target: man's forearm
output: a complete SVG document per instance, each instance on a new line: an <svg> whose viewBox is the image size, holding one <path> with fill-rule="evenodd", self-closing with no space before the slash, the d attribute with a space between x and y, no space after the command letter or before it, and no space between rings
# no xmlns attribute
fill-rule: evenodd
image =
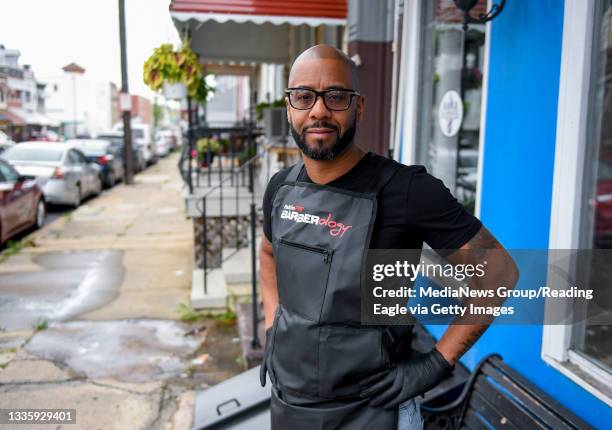
<svg viewBox="0 0 612 430"><path fill-rule="evenodd" d="M436 349L440 352L449 363L454 364L469 350L484 333L493 321L494 316L476 316L456 317L436 345ZM498 267L498 270L492 271L481 278L473 278L469 285L469 289L494 290L502 284L509 289L513 289L518 279L518 272L511 258L498 249L493 252L488 253L489 267ZM462 304L466 306L499 306L504 303L498 298L469 298Z"/></svg>
<svg viewBox="0 0 612 430"><path fill-rule="evenodd" d="M448 256L448 261L454 264L486 264L487 268L483 277L473 277L469 285L470 289L493 290L502 285L509 289L514 288L519 276L518 269L512 258L486 227L482 226L477 234L457 252ZM493 317L487 319L482 316L466 316L455 318L442 337L436 345L436 349L440 352L449 363L454 364L471 348L487 329L492 321ZM463 305L494 306L501 305L498 298L474 298L467 298Z"/></svg>

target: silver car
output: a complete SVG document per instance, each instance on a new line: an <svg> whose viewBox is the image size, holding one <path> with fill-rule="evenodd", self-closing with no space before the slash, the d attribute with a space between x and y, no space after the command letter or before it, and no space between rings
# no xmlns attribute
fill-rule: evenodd
<svg viewBox="0 0 612 430"><path fill-rule="evenodd" d="M100 174L101 170L97 164L89 162L81 151L63 143L39 142L25 142L17 144L3 152L0 156L11 164L22 175L35 176L44 194L46 201L53 204L66 204L77 208L83 199L91 195L99 195L102 189L102 184Z"/></svg>

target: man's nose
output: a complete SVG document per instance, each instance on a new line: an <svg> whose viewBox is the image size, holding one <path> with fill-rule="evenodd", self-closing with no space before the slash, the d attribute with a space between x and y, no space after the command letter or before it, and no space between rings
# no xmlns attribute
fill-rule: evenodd
<svg viewBox="0 0 612 430"><path fill-rule="evenodd" d="M330 117L331 113L324 103L323 96L319 96L316 100L314 106L310 110L309 116L312 118L325 118Z"/></svg>

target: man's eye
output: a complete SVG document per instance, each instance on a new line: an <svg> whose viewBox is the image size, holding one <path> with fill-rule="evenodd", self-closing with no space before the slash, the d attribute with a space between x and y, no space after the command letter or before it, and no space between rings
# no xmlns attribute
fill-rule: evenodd
<svg viewBox="0 0 612 430"><path fill-rule="evenodd" d="M296 95L296 99L300 101L308 101L312 99L312 94L310 93L297 93Z"/></svg>
<svg viewBox="0 0 612 430"><path fill-rule="evenodd" d="M327 94L327 98L328 100L333 102L342 101L346 99L346 95L344 93L340 92L332 92Z"/></svg>

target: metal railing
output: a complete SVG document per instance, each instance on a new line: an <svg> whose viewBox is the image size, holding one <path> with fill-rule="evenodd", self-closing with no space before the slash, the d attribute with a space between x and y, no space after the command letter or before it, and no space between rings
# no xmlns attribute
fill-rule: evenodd
<svg viewBox="0 0 612 430"><path fill-rule="evenodd" d="M260 218L261 209L256 203L256 174L267 147L259 144L256 137L262 134L249 123L242 127L194 127L188 143L183 149L179 162L180 173L192 196L197 195L196 207L200 216L201 228L199 232L201 260L196 258L196 264L203 268L203 293L208 295L210 274L213 269L222 267L223 263L235 255L242 249L251 245L250 260L251 270L253 330L252 346L258 349L261 345L258 337L257 328L259 319L257 291L257 229ZM222 152L213 151L209 144L204 152L194 148L195 135L198 138L220 136L229 136L229 146ZM224 249L235 248L224 256ZM193 190L203 191L201 195ZM210 205L214 199L216 206Z"/></svg>

